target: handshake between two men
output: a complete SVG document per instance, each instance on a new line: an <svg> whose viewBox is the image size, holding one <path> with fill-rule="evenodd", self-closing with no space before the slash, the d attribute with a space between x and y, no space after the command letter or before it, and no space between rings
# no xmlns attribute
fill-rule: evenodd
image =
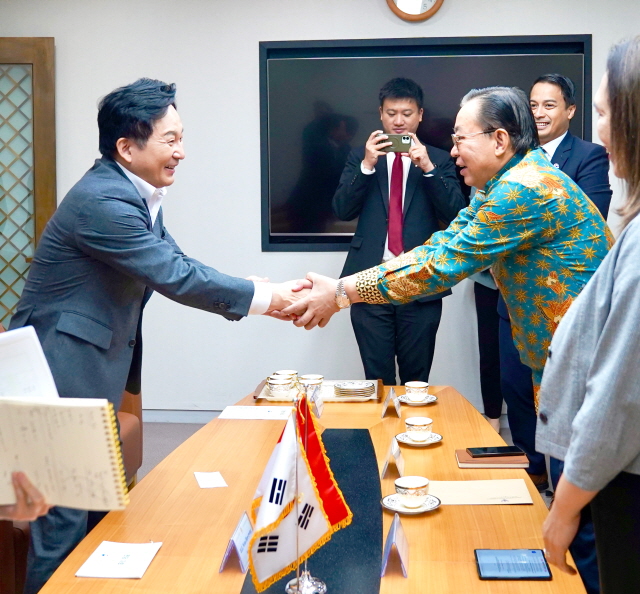
<svg viewBox="0 0 640 594"><path fill-rule="evenodd" d="M265 315L285 321L293 321L294 325L310 330L316 326L324 327L336 312L362 300L357 291L355 275L338 280L311 272L303 279L272 285L273 294L270 306ZM249 280L260 281L268 280L249 276Z"/></svg>

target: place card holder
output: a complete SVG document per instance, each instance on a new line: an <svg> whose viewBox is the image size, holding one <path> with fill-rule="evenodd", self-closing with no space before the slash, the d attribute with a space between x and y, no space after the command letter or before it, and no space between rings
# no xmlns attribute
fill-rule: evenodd
<svg viewBox="0 0 640 594"><path fill-rule="evenodd" d="M397 441L395 437L393 437L387 453L385 463L380 476L382 480L384 478L391 464L394 464L400 477L404 476L405 462Z"/></svg>
<svg viewBox="0 0 640 594"><path fill-rule="evenodd" d="M231 557L237 556L242 572L246 573L249 566L249 545L253 534L253 530L248 514L244 512L230 539L226 549L220 566L219 573L222 572Z"/></svg>
<svg viewBox="0 0 640 594"><path fill-rule="evenodd" d="M309 397L309 401L311 402L312 406L312 410L318 420L322 416L324 405L323 399L321 395L321 391L319 386L314 386Z"/></svg>
<svg viewBox="0 0 640 594"><path fill-rule="evenodd" d="M399 400L395 393L395 388L391 387L383 403L381 414L381 418L385 418L384 417L389 406L390 402L393 402L394 408L396 412L398 417L401 418L401 405Z"/></svg>
<svg viewBox="0 0 640 594"><path fill-rule="evenodd" d="M381 573L381 577L385 576L386 571L389 560L394 550L396 551L400 564L404 578L408 578L409 558L409 544L402 526L398 513L395 513L393 521L386 539L383 554Z"/></svg>

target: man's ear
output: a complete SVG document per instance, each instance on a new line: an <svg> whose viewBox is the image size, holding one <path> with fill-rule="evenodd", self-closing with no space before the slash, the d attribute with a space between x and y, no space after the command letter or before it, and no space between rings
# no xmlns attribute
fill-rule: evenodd
<svg viewBox="0 0 640 594"><path fill-rule="evenodd" d="M502 157L509 149L511 145L511 141L509 136L506 130L500 128L494 132L495 144L495 155L498 157Z"/></svg>
<svg viewBox="0 0 640 594"><path fill-rule="evenodd" d="M132 140L122 137L117 140L116 145L116 152L125 162L129 164L132 162L132 157L131 148Z"/></svg>
<svg viewBox="0 0 640 594"><path fill-rule="evenodd" d="M380 106L379 109L380 118L382 121L383 111L382 106Z"/></svg>
<svg viewBox="0 0 640 594"><path fill-rule="evenodd" d="M568 111L569 111L568 115L568 119L571 120L574 116L576 112L576 105L573 105L569 107Z"/></svg>

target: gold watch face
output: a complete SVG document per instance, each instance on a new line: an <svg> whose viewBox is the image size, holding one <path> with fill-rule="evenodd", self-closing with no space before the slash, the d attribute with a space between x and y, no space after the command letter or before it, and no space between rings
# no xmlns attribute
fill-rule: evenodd
<svg viewBox="0 0 640 594"><path fill-rule="evenodd" d="M344 286L342 281L340 281L336 289L336 303L340 309L348 308L351 304L349 299L345 291Z"/></svg>

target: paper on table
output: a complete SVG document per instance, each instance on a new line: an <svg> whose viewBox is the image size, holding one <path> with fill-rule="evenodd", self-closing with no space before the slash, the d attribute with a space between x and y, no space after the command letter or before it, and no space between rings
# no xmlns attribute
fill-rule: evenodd
<svg viewBox="0 0 640 594"><path fill-rule="evenodd" d="M193 472L200 488L206 488L227 487L228 485L222 476L220 472Z"/></svg>
<svg viewBox="0 0 640 594"><path fill-rule="evenodd" d="M293 410L292 406L227 406L222 412L218 418L223 419L236 419L259 420L287 420Z"/></svg>
<svg viewBox="0 0 640 594"><path fill-rule="evenodd" d="M532 500L526 485L524 479L504 479L500 480L445 481L430 481L429 493L439 498L443 505L489 505L512 504L533 504Z"/></svg>
<svg viewBox="0 0 640 594"><path fill-rule="evenodd" d="M55 398L59 397L53 378L34 328L31 325L11 331L0 333L0 397L21 398Z"/></svg>
<svg viewBox="0 0 640 594"><path fill-rule="evenodd" d="M162 542L138 543L119 543L107 541L103 541L74 575L78 577L109 578L141 578L162 545Z"/></svg>

